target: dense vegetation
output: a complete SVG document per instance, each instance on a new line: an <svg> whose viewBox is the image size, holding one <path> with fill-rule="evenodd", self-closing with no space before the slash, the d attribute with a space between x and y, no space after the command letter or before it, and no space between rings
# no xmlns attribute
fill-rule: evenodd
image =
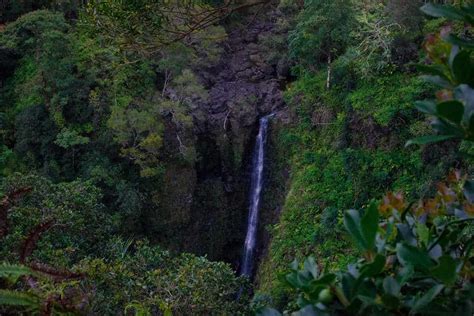
<svg viewBox="0 0 474 316"><path fill-rule="evenodd" d="M446 314L471 315L473 310L473 195L472 169L474 62L472 38L474 9L470 0L431 2L403 0L209 1L36 1L12 0L0 2L0 314L191 315L281 314L310 315ZM259 237L262 243L254 284L236 273L245 231L250 156L258 117L275 110L269 142ZM228 56L243 54L260 68L237 69L234 77L225 71ZM277 103L275 86L283 87L286 106L267 107L267 100ZM262 93L248 91L265 78ZM249 80L234 91L226 84ZM235 35L255 32L254 41ZM222 82L223 92L212 90Z"/></svg>

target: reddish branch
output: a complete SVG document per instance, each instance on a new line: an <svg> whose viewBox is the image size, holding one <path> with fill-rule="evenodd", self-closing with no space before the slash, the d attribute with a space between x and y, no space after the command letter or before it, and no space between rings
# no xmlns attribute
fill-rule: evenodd
<svg viewBox="0 0 474 316"><path fill-rule="evenodd" d="M36 245L41 236L41 234L45 232L51 228L55 223L55 221L54 220L50 220L36 226L29 234L25 241L21 250L20 257L20 263L25 264L27 257L29 257L32 253L36 247Z"/></svg>
<svg viewBox="0 0 474 316"><path fill-rule="evenodd" d="M243 4L232 8L232 1L227 1L221 6L216 8L199 14L200 15L205 13L205 15L196 21L195 20L192 24L188 24L188 30L184 31L173 31L167 30L167 31L175 34L179 34L179 36L168 42L164 43L166 45L172 44L176 42L180 41L184 39L197 31L202 30L224 19L230 15L235 12L241 11L249 8L270 3L272 0L262 0L254 2L245 4Z"/></svg>
<svg viewBox="0 0 474 316"><path fill-rule="evenodd" d="M20 263L27 265L32 270L42 274L56 281L62 281L74 279L79 279L85 276L81 273L77 273L52 267L46 264L37 262L32 262L26 263L27 258L33 253L42 234L54 226L57 226L55 220L52 219L35 226L28 235L21 249L20 256ZM80 302L74 305L73 298L68 295L62 296L55 294L48 296L41 305L41 315L52 315L53 307L57 307L61 311L71 312L75 313L82 309L87 302L87 296L82 292ZM0 200L0 238L6 235L8 231L8 212L16 201L23 195L31 191L31 188L21 188L9 193ZM33 289L38 289L38 282L34 276L30 275L25 277L25 281L28 286Z"/></svg>
<svg viewBox="0 0 474 316"><path fill-rule="evenodd" d="M54 226L55 226L55 220L50 220L36 226L30 233L26 239L20 253L20 263L25 264L35 271L46 275L52 278L57 281L61 280L82 278L84 274L74 273L66 270L62 270L55 268L43 263L35 262L26 263L27 258L31 255L36 247L39 240L42 234Z"/></svg>
<svg viewBox="0 0 474 316"><path fill-rule="evenodd" d="M76 273L66 270L59 269L54 267L52 267L46 264L37 262L32 262L27 265L32 269L32 270L46 275L56 281L60 281L74 279L80 279L84 277L84 274L80 273Z"/></svg>

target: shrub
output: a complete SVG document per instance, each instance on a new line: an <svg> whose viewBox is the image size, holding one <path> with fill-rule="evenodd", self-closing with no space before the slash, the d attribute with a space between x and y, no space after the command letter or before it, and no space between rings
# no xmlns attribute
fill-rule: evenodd
<svg viewBox="0 0 474 316"><path fill-rule="evenodd" d="M413 315L418 314L429 315L447 313L454 315L469 315L473 313L472 260L474 259L472 251L474 232L474 182L461 177L457 171L450 175L447 183L439 183L436 197L414 204L408 204L401 194L388 193L379 205L373 203L361 212L353 210L347 212L344 217L344 226L363 255L358 261L348 266L347 270L334 273L321 273L315 259L311 257L307 258L302 267L296 260L291 266L291 271L282 277L284 284L300 293L296 302L300 313L324 315L364 314L368 315L388 313ZM261 309L259 315L280 315L273 309Z"/></svg>

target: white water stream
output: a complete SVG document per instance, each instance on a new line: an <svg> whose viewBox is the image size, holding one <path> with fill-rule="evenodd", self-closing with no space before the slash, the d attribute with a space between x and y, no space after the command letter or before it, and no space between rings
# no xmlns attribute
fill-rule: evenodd
<svg viewBox="0 0 474 316"><path fill-rule="evenodd" d="M254 259L254 254L256 247L258 224L258 219L261 196L263 181L263 176L265 153L265 146L267 138L268 122L273 113L260 119L260 125L253 155L251 180L250 203L246 236L244 248L244 255L242 261L240 274L250 277L252 276Z"/></svg>

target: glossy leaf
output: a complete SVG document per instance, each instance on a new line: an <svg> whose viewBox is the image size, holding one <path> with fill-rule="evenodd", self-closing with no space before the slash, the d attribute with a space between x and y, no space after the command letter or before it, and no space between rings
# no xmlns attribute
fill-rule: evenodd
<svg viewBox="0 0 474 316"><path fill-rule="evenodd" d="M386 257L381 255L377 255L372 263L367 264L362 267L360 271L361 275L360 277L372 277L380 273L383 269L385 265Z"/></svg>
<svg viewBox="0 0 474 316"><path fill-rule="evenodd" d="M429 3L424 5L421 9L424 13L433 17L440 17L445 18L451 20L465 20L465 16L466 16L462 11L456 8L449 6L440 5Z"/></svg>
<svg viewBox="0 0 474 316"><path fill-rule="evenodd" d="M359 211L355 210L348 210L344 215L344 224L347 230L350 234L352 238L356 243L360 249L365 250L368 248L367 244L363 235L361 231L360 224L361 220L360 218Z"/></svg>
<svg viewBox="0 0 474 316"><path fill-rule="evenodd" d="M400 292L401 287L397 280L391 276L387 276L383 281L383 286L385 293L389 294L392 296L398 296Z"/></svg>
<svg viewBox="0 0 474 316"><path fill-rule="evenodd" d="M418 248L417 247L402 243L398 243L396 248L397 256L400 262L405 266L410 265L421 270L427 270L435 265L432 260L427 253Z"/></svg>
<svg viewBox="0 0 474 316"><path fill-rule="evenodd" d="M437 104L436 107L437 114L457 124L459 124L462 119L464 112L464 107L462 103L458 101L454 100L450 100L452 101L447 101L440 103Z"/></svg>
<svg viewBox="0 0 474 316"><path fill-rule="evenodd" d="M415 102L415 107L421 112L432 115L436 115L437 114L436 107L436 103L432 101L428 100L423 100L425 101L419 101Z"/></svg>
<svg viewBox="0 0 474 316"><path fill-rule="evenodd" d="M426 81L438 86L442 88L450 88L451 86L450 82L447 80L439 76L427 75L422 75L421 78Z"/></svg>
<svg viewBox="0 0 474 316"><path fill-rule="evenodd" d="M457 54L453 61L452 67L453 73L459 83L464 83L468 84L472 82L473 78L473 69L471 65L471 52L467 50L463 50Z"/></svg>
<svg viewBox="0 0 474 316"><path fill-rule="evenodd" d="M411 145L424 145L439 142L444 141L455 138L457 136L453 135L426 135L428 136L424 136L412 139L407 142L405 146L407 147Z"/></svg>
<svg viewBox="0 0 474 316"><path fill-rule="evenodd" d="M436 278L449 285L453 284L456 281L457 275L456 273L457 265L456 261L448 255L444 256L440 257L438 265L431 270L431 275Z"/></svg>
<svg viewBox="0 0 474 316"><path fill-rule="evenodd" d="M314 257L311 256L307 258L304 263L304 270L311 274L314 277L312 278L317 278L319 274L319 270L316 262L314 258Z"/></svg>
<svg viewBox="0 0 474 316"><path fill-rule="evenodd" d="M412 309L412 313L410 314L414 314L418 312L423 310L426 306L430 304L441 291L444 287L444 286L439 284L437 285L436 285L426 292L423 296L416 300L414 305Z"/></svg>
<svg viewBox="0 0 474 316"><path fill-rule="evenodd" d="M256 313L256 315L261 316L278 316L282 315L279 311L275 310L276 309L266 307L260 310Z"/></svg>
<svg viewBox="0 0 474 316"><path fill-rule="evenodd" d="M373 202L367 209L363 217L361 219L359 212L355 210L350 210L345 213L344 218L344 224L353 239L359 247L363 250L368 251L373 249L375 245L375 239L378 227L378 222L379 216L378 212L377 207Z"/></svg>
<svg viewBox="0 0 474 316"><path fill-rule="evenodd" d="M376 234L378 229L379 223L379 215L377 206L375 203L371 203L371 204L366 211L361 221L361 229L364 237L367 244L368 250L373 249L375 245Z"/></svg>
<svg viewBox="0 0 474 316"><path fill-rule="evenodd" d="M470 203L474 203L474 180L466 180L466 182L464 184L463 191L464 195L466 198Z"/></svg>
<svg viewBox="0 0 474 316"><path fill-rule="evenodd" d="M419 64L415 66L419 72L429 74L435 76L437 76L445 80L449 80L444 71L445 68L439 65L431 65Z"/></svg>
<svg viewBox="0 0 474 316"><path fill-rule="evenodd" d="M462 129L461 130L459 126L454 126L446 121L444 118L440 117L436 118L431 124L432 128L436 131L441 135L453 135L460 138L464 136Z"/></svg>
<svg viewBox="0 0 474 316"><path fill-rule="evenodd" d="M451 34L446 37L446 41L454 45L458 45L458 46L470 49L474 49L474 41L463 39L455 35Z"/></svg>

